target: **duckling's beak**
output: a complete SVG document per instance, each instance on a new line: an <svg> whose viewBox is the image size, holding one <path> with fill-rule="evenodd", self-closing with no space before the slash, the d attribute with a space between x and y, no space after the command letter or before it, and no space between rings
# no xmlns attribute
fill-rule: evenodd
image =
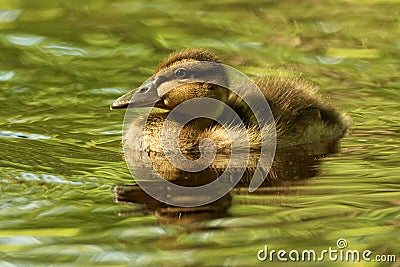
<svg viewBox="0 0 400 267"><path fill-rule="evenodd" d="M162 99L158 94L156 80L152 79L143 84L139 87L129 92L115 100L110 106L110 109L137 108L140 107L158 107L163 108L164 104Z"/></svg>

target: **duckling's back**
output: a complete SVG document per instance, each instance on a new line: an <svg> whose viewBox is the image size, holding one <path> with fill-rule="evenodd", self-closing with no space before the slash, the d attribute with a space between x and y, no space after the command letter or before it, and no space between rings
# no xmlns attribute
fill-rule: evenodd
<svg viewBox="0 0 400 267"><path fill-rule="evenodd" d="M278 146L285 146L297 144L303 144L338 139L344 136L349 127L350 123L349 117L324 101L313 84L302 76L290 71L283 71L275 75L271 75L255 80L256 83L262 91L268 102L274 116L278 137Z"/></svg>

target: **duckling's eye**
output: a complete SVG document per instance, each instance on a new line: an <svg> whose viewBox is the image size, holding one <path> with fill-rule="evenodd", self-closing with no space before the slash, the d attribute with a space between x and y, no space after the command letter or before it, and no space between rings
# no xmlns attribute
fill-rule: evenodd
<svg viewBox="0 0 400 267"><path fill-rule="evenodd" d="M182 68L181 68L177 70L176 69L175 75L179 78L184 78L186 75L186 70Z"/></svg>

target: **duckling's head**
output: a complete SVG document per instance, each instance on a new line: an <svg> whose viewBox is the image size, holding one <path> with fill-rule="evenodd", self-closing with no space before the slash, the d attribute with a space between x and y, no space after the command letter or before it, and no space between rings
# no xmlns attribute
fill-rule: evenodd
<svg viewBox="0 0 400 267"><path fill-rule="evenodd" d="M191 99L204 97L213 98L225 103L230 93L225 88L212 83L205 82L201 82L201 78L207 76L208 78L212 75L224 75L224 71L218 68L219 64L211 64L220 62L218 58L208 51L200 49L189 49L173 53L164 61L160 63L152 77L138 88L133 90L122 96L113 102L110 108L115 109L119 108L156 107L171 110L181 103ZM202 62L209 62L210 64L205 66ZM215 112L222 112L217 108Z"/></svg>

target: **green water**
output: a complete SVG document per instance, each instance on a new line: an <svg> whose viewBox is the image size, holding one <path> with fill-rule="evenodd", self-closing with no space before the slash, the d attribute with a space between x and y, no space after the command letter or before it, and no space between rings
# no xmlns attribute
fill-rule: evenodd
<svg viewBox="0 0 400 267"><path fill-rule="evenodd" d="M299 250L336 248L338 238L346 238L349 249L370 250L376 255L397 255L397 263L361 262L359 266L398 266L400 250L400 140L400 2L392 0L349 1L187 1L183 2L111 1L48 1L0 0L0 266L56 265L169 266L234 266L271 265L257 260L257 252L267 244L270 249ZM124 111L110 111L108 107L112 101L131 88L139 85L151 75L158 62L172 51L188 47L203 47L214 51L226 63L251 75L261 73L265 67L286 66L300 70L320 87L321 92L338 108L347 112L353 120L350 132L341 142L341 152L324 159L318 176L301 184L265 188L258 194L243 194L239 191L232 192L228 207L205 217L195 219L190 223L172 212L153 212L138 205L114 203L113 185L131 184L133 180L122 158L121 135ZM326 260L315 265L335 265L332 261ZM278 265L287 265L291 263L273 261Z"/></svg>

